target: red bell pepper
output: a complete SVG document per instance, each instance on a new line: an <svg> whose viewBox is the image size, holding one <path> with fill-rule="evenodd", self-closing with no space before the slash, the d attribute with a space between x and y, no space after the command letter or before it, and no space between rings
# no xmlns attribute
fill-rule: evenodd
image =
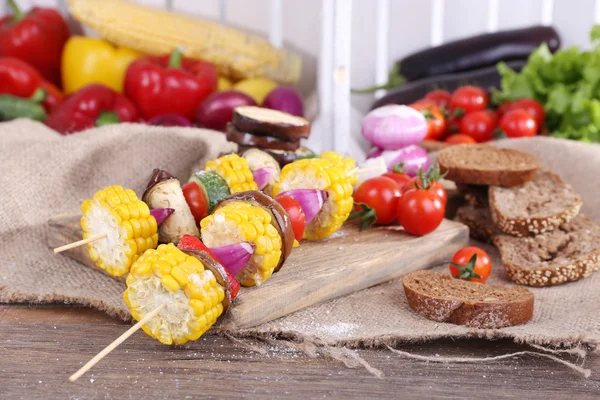
<svg viewBox="0 0 600 400"><path fill-rule="evenodd" d="M69 29L61 14L55 9L33 7L28 13L24 13L19 9L14 0L7 0L13 11L13 15L8 15L0 19L0 56L6 56L15 57L27 62L40 72L45 79L60 87L61 80L60 67L63 47L69 36Z"/></svg>
<svg viewBox="0 0 600 400"><path fill-rule="evenodd" d="M42 103L47 112L52 111L61 100L63 96L59 89L55 86L42 78L38 71L25 62L15 58L9 57L0 57L0 94L6 94L24 98L29 98L33 96L37 89L43 89L45 92L45 97Z"/></svg>
<svg viewBox="0 0 600 400"><path fill-rule="evenodd" d="M50 114L46 121L47 125L60 133L65 135L77 132L97 126L101 126L121 122L137 122L139 119L138 111L132 102L124 96L101 84L91 84L82 88L68 97Z"/></svg>
<svg viewBox="0 0 600 400"><path fill-rule="evenodd" d="M125 94L136 103L143 117L147 120L159 115L170 114L175 114L192 119L200 103L217 89L218 74L215 67L210 63L183 57L181 52L178 48L170 56L156 57L147 57L134 61L129 67L126 73L124 86Z"/></svg>

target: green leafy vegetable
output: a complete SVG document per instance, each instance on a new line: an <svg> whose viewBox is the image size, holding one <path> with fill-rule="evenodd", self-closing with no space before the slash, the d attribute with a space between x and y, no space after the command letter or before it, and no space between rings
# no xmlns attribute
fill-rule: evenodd
<svg viewBox="0 0 600 400"><path fill-rule="evenodd" d="M530 55L527 64L519 74L501 62L496 66L501 77L501 90L492 89L492 101L496 104L526 98L533 98L544 104L546 115L546 126L553 136L590 142L600 142L600 24L591 29L590 38L594 48L590 51L583 51L578 47L574 46L552 54L544 43Z"/></svg>

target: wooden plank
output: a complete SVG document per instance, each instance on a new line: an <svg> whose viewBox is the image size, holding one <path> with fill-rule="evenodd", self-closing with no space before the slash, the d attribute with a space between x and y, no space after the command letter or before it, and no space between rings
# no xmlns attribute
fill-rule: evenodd
<svg viewBox="0 0 600 400"><path fill-rule="evenodd" d="M287 348L284 341L268 346L260 345L261 353L222 337L208 336L182 346L164 346L141 332L130 339L75 384L68 383L67 377L122 332L126 327L98 311L78 308L34 308L30 306L0 305L0 346L3 352L0 367L0 397L4 400L41 397L51 399L82 398L144 398L153 399L218 398L255 399L259 398L288 399L338 398L351 399L394 399L403 398L450 399L555 399L562 398L591 399L600 397L600 354L589 356L584 366L594 371L590 379L586 379L561 364L536 356L520 356L489 363L460 363L438 364L401 358L384 349L356 351L365 361L385 374L380 380L361 367L349 369L340 362L326 358L311 358ZM414 354L445 357L487 357L532 349L506 340L470 340L440 340L422 344L403 345L400 349ZM577 363L577 357L566 359Z"/></svg>
<svg viewBox="0 0 600 400"><path fill-rule="evenodd" d="M397 228L378 228L359 232L357 225L348 223L330 239L317 242L305 242L293 251L281 270L260 287L242 289L234 306L215 329L247 328L261 324L316 304L394 279L414 270L423 269L450 259L455 251L468 244L468 229L460 223L444 220L440 227L431 234L421 237L414 237ZM61 216L49 222L57 234L49 238L49 244L53 247L80 239L79 216ZM83 248L66 254L89 266L95 267L87 254L87 250Z"/></svg>

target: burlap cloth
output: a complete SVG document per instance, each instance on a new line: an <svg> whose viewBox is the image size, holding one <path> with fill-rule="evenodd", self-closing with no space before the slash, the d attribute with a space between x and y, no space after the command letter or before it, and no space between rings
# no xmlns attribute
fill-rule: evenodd
<svg viewBox="0 0 600 400"><path fill-rule="evenodd" d="M64 138L40 124L23 120L0 124L0 158L3 162L0 183L0 301L42 303L59 302L74 303L99 309L113 316L126 319L129 315L122 299L123 285L100 273L84 267L67 257L54 255L45 242L49 231L47 220L53 216L78 211L82 200L106 185L119 184L130 187L140 193L151 170L156 167L162 167L185 179L195 165L233 147L219 133L190 128L163 128L124 124L104 127ZM445 337L511 338L515 341L547 345L586 345L594 347L600 342L600 319L596 313L600 301L600 272L581 281L549 288L532 289L536 296L534 318L525 325L495 330L479 330L426 320L408 309L400 281L394 281L312 307L255 328L228 333L233 336L292 338L327 345L366 346L428 340ZM533 139L502 141L499 145L527 149L564 177L584 198L583 212L598 221L600 217L600 146L541 137ZM493 256L494 266L490 282L508 282L495 249L482 245Z"/></svg>

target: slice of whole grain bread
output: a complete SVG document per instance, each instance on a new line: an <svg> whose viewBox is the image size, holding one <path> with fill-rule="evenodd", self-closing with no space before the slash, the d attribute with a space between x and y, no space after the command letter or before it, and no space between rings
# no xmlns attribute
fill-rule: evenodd
<svg viewBox="0 0 600 400"><path fill-rule="evenodd" d="M488 207L479 207L472 205L465 205L457 209L456 217L459 221L468 226L470 231L470 236L475 239L483 241L492 244L494 243L494 238L498 235L502 233L493 222L491 216L490 211Z"/></svg>
<svg viewBox="0 0 600 400"><path fill-rule="evenodd" d="M477 328L492 329L522 324L530 320L533 316L534 296L532 292L525 288L517 286L491 285L457 279L443 273L424 270L408 274L403 279L403 286L409 305L413 310L426 318L441 322L447 322Z"/></svg>
<svg viewBox="0 0 600 400"><path fill-rule="evenodd" d="M437 158L441 172L447 174L444 178L460 183L479 185L502 186L518 186L533 179L540 165L539 160L531 154L515 149L498 148L490 145L478 144L464 144L451 146L439 151Z"/></svg>
<svg viewBox="0 0 600 400"><path fill-rule="evenodd" d="M520 238L504 234L496 235L492 240L498 248L505 268L511 280L516 283L532 286L549 286L578 280L588 276L600 269L600 226L581 214L571 221L563 224L552 232L541 234L534 237Z"/></svg>
<svg viewBox="0 0 600 400"><path fill-rule="evenodd" d="M538 171L534 179L522 185L509 188L495 186L489 187L489 202L492 219L497 226L505 233L517 236L527 236L552 231L562 224L571 221L580 211L582 204L582 197L574 191L572 187L558 175L548 169L543 168Z"/></svg>
<svg viewBox="0 0 600 400"><path fill-rule="evenodd" d="M488 186L480 185L474 185L458 183L456 185L456 191L466 200L468 204L479 207L488 207L489 204L488 199Z"/></svg>

